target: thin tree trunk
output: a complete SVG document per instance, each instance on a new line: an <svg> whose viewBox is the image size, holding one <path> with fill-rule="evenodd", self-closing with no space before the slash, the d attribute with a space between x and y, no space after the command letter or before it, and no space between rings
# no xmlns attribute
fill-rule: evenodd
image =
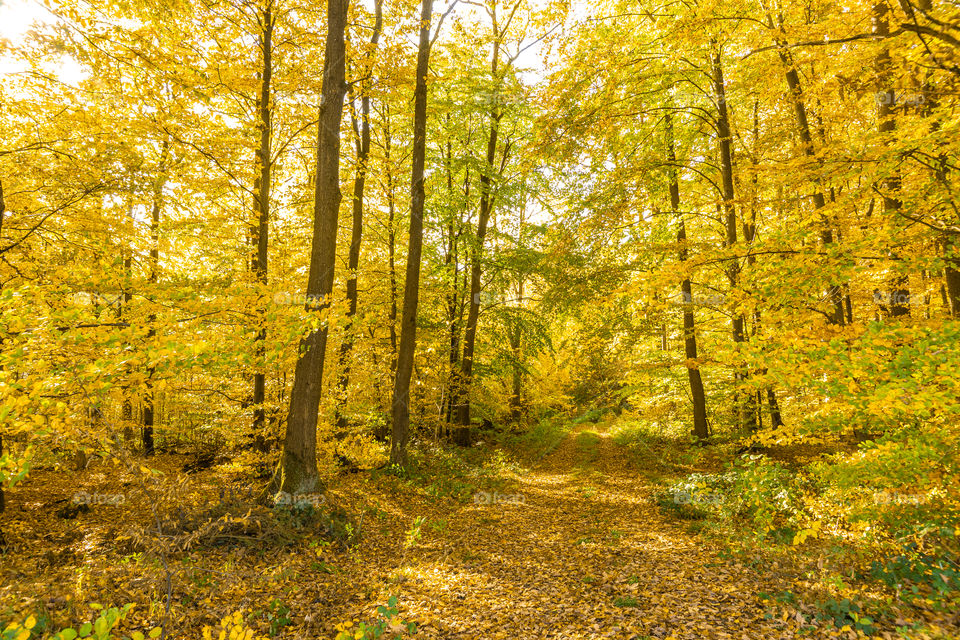
<svg viewBox="0 0 960 640"><path fill-rule="evenodd" d="M340 129L345 91L345 31L349 0L327 0L327 34L323 68L323 83L318 132L313 236L307 290L307 309L323 312L329 309L329 298L333 288L338 217L341 194L339 184ZM291 493L312 492L320 485L316 462L316 433L329 324L323 319L318 329L312 330L300 343L291 397L281 468L271 483L271 488Z"/></svg>
<svg viewBox="0 0 960 640"><path fill-rule="evenodd" d="M785 77L792 97L799 135L803 146L803 152L807 157L821 165L817 160L799 75L792 56L784 40L778 36L775 41L780 59L785 69ZM822 244L827 251L834 242L833 232L829 221L823 213L826 203L821 184L822 180L819 176L815 178L813 200L815 209L819 214L820 236ZM845 317L841 285L830 285L827 296L831 310L828 315L828 319L831 324L843 326ZM771 25L773 24L772 16L768 13L767 18ZM784 30L781 18L779 25L781 34Z"/></svg>
<svg viewBox="0 0 960 640"><path fill-rule="evenodd" d="M385 115L384 130L385 147L384 149L387 178L388 226L388 261L390 292L390 308L388 321L391 350L391 358L390 367L391 379L395 376L397 358L398 340L396 329L396 323L398 315L396 265L396 232L395 228L396 210L396 203L393 175L393 168L391 164L391 134L389 112Z"/></svg>
<svg viewBox="0 0 960 640"><path fill-rule="evenodd" d="M252 256L251 269L258 284L266 286L268 278L268 242L272 160L271 155L271 127L272 105L271 91L272 69L272 38L274 23L272 12L272 2L268 2L261 17L260 45L262 54L261 85L258 101L258 126L260 134L260 143L256 153L257 174L254 186L254 206L256 222L251 229L256 251ZM255 448L261 451L268 450L267 440L264 435L265 417L265 379L264 362L266 331L263 303L263 290L258 295L258 308L256 312L259 325L255 337L255 359L258 369L254 374L253 391L253 432Z"/></svg>
<svg viewBox="0 0 960 640"><path fill-rule="evenodd" d="M510 398L511 418L518 422L522 415L523 405L522 385L523 379L523 368L521 364L522 350L522 322L519 312L513 320L513 326L509 338L511 352L513 357L512 372L512 393ZM518 276L517 293L517 309L522 309L524 294L524 279L522 274ZM521 210L520 224L523 225L523 211Z"/></svg>
<svg viewBox="0 0 960 640"><path fill-rule="evenodd" d="M489 115L490 123L486 157L486 170L480 177L481 193L477 231L471 257L472 261L467 319L464 332L464 347L461 362L460 378L457 386L458 398L456 410L457 427L454 431L454 442L460 446L469 446L471 442L471 432L470 397L477 325L479 320L483 247L487 228L493 205L492 181L495 168L495 161L500 120L502 116L495 95ZM491 65L491 77L499 88L499 81L497 77L500 49L500 36L495 25L494 41Z"/></svg>
<svg viewBox="0 0 960 640"><path fill-rule="evenodd" d="M154 187L151 215L151 224L150 228L151 242L149 257L150 271L148 277L148 285L154 285L158 282L159 274L159 230L162 205L163 189L166 181L165 172L165 166L169 149L169 142L165 140L162 149L158 169L159 174ZM155 421L155 400L153 388L153 380L155 373L155 367L149 365L144 385L145 389L142 402L142 412L141 431L143 454L150 457L155 451L154 433ZM156 324L156 315L152 313L148 316L147 323L149 327L146 339L149 344L157 335Z"/></svg>
<svg viewBox="0 0 960 640"><path fill-rule="evenodd" d="M775 392L772 387L768 387L767 394L768 403L772 424L772 428L778 428L784 424Z"/></svg>
<svg viewBox="0 0 960 640"><path fill-rule="evenodd" d="M3 487L0 484L0 514L5 510L5 496ZM3 437L0 433L0 460L3 456ZM2 539L2 530L0 530L0 539Z"/></svg>
<svg viewBox="0 0 960 640"><path fill-rule="evenodd" d="M122 321L132 299L131 287L132 271L132 251L128 245L123 251L124 255L123 264L125 280L120 303L117 309L117 321ZM131 423L133 419L133 407L131 399L131 391L128 384L123 386L123 395L121 413L121 420L124 426L123 431L124 438L129 441L133 440L134 434ZM129 219L133 220L132 185L131 186L127 206L127 215ZM130 365L125 363L124 372L128 378L130 373Z"/></svg>
<svg viewBox="0 0 960 640"><path fill-rule="evenodd" d="M875 62L878 81L878 130L882 137L884 145L888 145L896 129L896 123L894 109L896 98L896 90L889 87L891 60L887 47L884 42ZM898 275L891 278L888 283L889 289L886 311L892 317L910 315L910 297L907 276ZM898 196L902 182L898 172L894 171L883 180L883 209L885 214L891 217L899 215L902 204ZM890 36L887 13L891 9L884 1L873 5L874 33L883 41ZM895 254L890 257L896 262L899 257Z"/></svg>
<svg viewBox="0 0 960 640"><path fill-rule="evenodd" d="M445 267L451 278L452 291L446 295L446 307L449 338L447 394L444 404L442 417L445 436L450 437L450 428L456 403L460 396L459 392L460 378L459 366L460 334L464 308L463 294L465 289L459 285L460 263L460 238L463 228L463 219L458 219L459 224L455 226L452 211L447 222L447 245L445 259ZM452 158L452 144L448 138L447 144L446 163L448 196L452 202L456 202L453 183ZM464 173L464 202L469 203L470 170L467 166Z"/></svg>
<svg viewBox="0 0 960 640"><path fill-rule="evenodd" d="M401 324L401 331L393 393L392 414L391 463L404 467L407 463L407 444L409 437L409 392L416 342L416 329L423 234L423 218L425 199L424 181L427 113L427 75L429 71L430 33L433 0L422 0L420 37L416 73L411 180L411 205L406 276Z"/></svg>
<svg viewBox="0 0 960 640"><path fill-rule="evenodd" d="M732 141L720 51L718 49L713 58L713 80L717 103L717 130L719 139L724 220L726 232L726 246L731 249L736 246L738 239L733 173L733 166L731 146ZM756 414L753 406L753 395L737 390L735 394L735 403L741 427L752 431L756 430ZM739 353L741 343L745 343L744 316L739 313L734 313L732 320L732 337ZM732 291L739 286L740 266L738 260L730 259L727 274ZM747 374L738 361L735 371L735 381L739 383L745 380Z"/></svg>
<svg viewBox="0 0 960 640"><path fill-rule="evenodd" d="M695 362L698 357L698 352L691 280L688 276L681 283L683 306L684 347L687 371L693 405L694 433L699 440L704 441L709 437L705 393L701 374ZM669 191L672 211L679 219L677 238L679 249L678 258L682 264L688 259L685 225L680 209L680 197L676 155L674 144L672 121L671 115L668 111L665 116L665 124L667 132L667 157L670 179Z"/></svg>
<svg viewBox="0 0 960 640"><path fill-rule="evenodd" d="M960 242L957 242L957 236L953 234L944 236L944 249L945 253L949 254L946 259L947 263L944 270L944 279L950 314L955 318L960 318L960 256Z"/></svg>
<svg viewBox="0 0 960 640"><path fill-rule="evenodd" d="M0 239L2 239L2 231L5 214L5 201L3 193L3 188L2 181L0 181ZM5 496L3 486L0 484L0 514L5 510ZM0 432L0 460L3 456L3 436ZM0 540L2 540L2 531L0 531Z"/></svg>
<svg viewBox="0 0 960 640"><path fill-rule="evenodd" d="M336 394L336 414L337 428L341 433L347 426L347 419L344 410L350 375L350 353L353 345L354 333L353 323L358 305L358 272L363 230L363 210L364 194L370 145L370 100L368 88L364 88L361 100L361 110L359 128L356 142L357 164L353 193L351 242L348 256L347 295L348 306L347 323L344 329L344 338L340 346L339 357L339 372ZM375 4L376 19L371 42L374 52L378 43L382 26L382 0L378 0ZM354 121L354 130L358 129L356 121Z"/></svg>

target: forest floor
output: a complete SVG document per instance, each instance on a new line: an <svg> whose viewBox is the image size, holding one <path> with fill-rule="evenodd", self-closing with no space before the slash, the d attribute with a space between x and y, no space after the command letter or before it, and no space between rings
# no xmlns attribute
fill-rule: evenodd
<svg viewBox="0 0 960 640"><path fill-rule="evenodd" d="M517 488L524 502L465 506L451 521L448 533L436 543L443 552L460 550L460 556L419 559L402 590L407 609L414 618L433 621L421 629L427 637L446 638L765 638L794 637L797 620L765 620L766 607L756 594L776 590L776 584L741 565L724 561L660 512L650 498L650 488L631 466L624 450L613 443L603 428L585 424L570 434L557 449L521 479ZM461 561L466 552L471 560Z"/></svg>
<svg viewBox="0 0 960 640"><path fill-rule="evenodd" d="M295 639L333 638L341 627L377 619L376 607L396 595L399 612L380 616L390 629L400 630L400 621L417 623L417 638L457 639L534 638L571 639L864 637L803 616L797 609L772 607L767 594L786 591L797 576L739 561L660 510L652 499L653 483L627 448L617 445L603 423L576 426L555 448L526 469L506 462L493 471L463 464L458 455L446 453L446 471L428 470L418 478L366 472L339 476L328 490L329 501L363 517L344 520L339 530L347 545L331 543L329 532L319 533L317 519L277 519L275 511L230 494L252 480L227 466L185 475L182 456L159 456L148 464L164 473L151 475L143 494L138 493L144 471L101 463L78 473L39 471L14 491L0 522L8 546L0 554L0 629L15 616L39 615L35 634L92 619L91 603L137 605L119 628L121 634L146 633L167 618L167 638L200 639L202 628L238 611L258 636ZM92 495L125 495L121 504L97 504L79 515L56 513L78 489ZM363 532L358 543L351 534L357 526ZM212 508L206 498L220 496ZM336 530L329 519L319 524Z"/></svg>

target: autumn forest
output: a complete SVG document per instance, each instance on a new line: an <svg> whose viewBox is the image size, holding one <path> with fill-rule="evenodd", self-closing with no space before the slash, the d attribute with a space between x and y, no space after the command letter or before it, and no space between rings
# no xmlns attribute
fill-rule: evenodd
<svg viewBox="0 0 960 640"><path fill-rule="evenodd" d="M0 10L0 639L436 639L960 638L960 6L949 0L154 0L4 0Z"/></svg>

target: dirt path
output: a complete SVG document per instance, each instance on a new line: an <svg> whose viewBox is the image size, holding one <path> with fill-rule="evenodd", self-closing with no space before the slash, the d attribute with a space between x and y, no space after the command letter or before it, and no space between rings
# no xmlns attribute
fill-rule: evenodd
<svg viewBox="0 0 960 640"><path fill-rule="evenodd" d="M431 621L421 626L422 637L481 640L491 638L795 638L797 622L764 619L765 608L755 593L774 588L742 565L722 562L704 543L667 519L648 500L648 487L626 463L625 454L596 424L577 429L533 471L521 479L521 497L491 496L488 503L468 505L451 519L439 545L407 564L401 589L406 609L418 619Z"/></svg>

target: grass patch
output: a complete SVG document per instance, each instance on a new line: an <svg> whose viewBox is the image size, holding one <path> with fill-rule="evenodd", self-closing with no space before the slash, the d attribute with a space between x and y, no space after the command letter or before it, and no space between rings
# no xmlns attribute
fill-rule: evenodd
<svg viewBox="0 0 960 640"><path fill-rule="evenodd" d="M576 435L574 442L578 455L580 459L578 464L583 465L589 465L595 462L598 455L601 436L593 431L582 431Z"/></svg>
<svg viewBox="0 0 960 640"><path fill-rule="evenodd" d="M555 450L568 434L571 426L569 422L561 418L551 417L542 420L528 430L518 435L506 438L505 443L508 447L524 460L528 462L537 462Z"/></svg>

